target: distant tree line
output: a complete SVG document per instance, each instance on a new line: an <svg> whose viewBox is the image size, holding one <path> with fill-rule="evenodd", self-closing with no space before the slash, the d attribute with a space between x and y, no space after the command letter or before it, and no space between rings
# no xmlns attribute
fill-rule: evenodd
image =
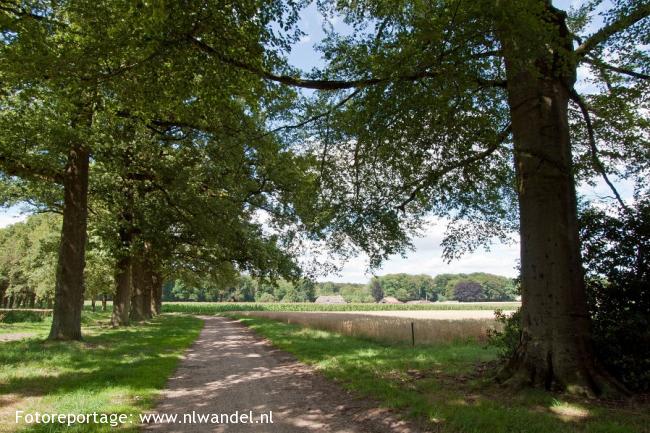
<svg viewBox="0 0 650 433"><path fill-rule="evenodd" d="M51 308L53 304L57 259L60 237L61 216L55 213L44 213L30 216L26 221L17 223L0 230L0 307L5 308ZM91 236L87 250L87 261L85 269L85 298L93 301L93 309L96 300L102 300L105 309L107 299L111 296L114 286L112 273L114 264L105 250L100 248L96 238Z"/></svg>
<svg viewBox="0 0 650 433"><path fill-rule="evenodd" d="M275 281L266 281L253 278L247 275L240 275L228 281L220 280L205 280L193 282L179 278L166 282L163 287L163 301L227 302L313 302L316 296L315 291L316 284L308 279L299 279L293 282L285 279L279 279Z"/></svg>
<svg viewBox="0 0 650 433"><path fill-rule="evenodd" d="M403 302L420 300L437 301L453 300L470 302L487 301L507 301L516 300L517 290L513 279L486 273L456 274L442 274L435 277L423 274L415 275L401 273L373 277L367 284L355 283L315 282L305 278L294 282L282 279L271 282L260 281L246 275L239 276L229 281L213 281L205 280L192 283L180 278L166 283L163 288L163 300L167 301L260 302L312 302L319 296L329 296L340 295L349 303L365 303L378 302L385 297L393 297Z"/></svg>

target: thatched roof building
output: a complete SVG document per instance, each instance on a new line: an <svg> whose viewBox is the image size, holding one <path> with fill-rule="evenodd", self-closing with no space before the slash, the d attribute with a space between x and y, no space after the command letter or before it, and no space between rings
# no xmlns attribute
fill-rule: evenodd
<svg viewBox="0 0 650 433"><path fill-rule="evenodd" d="M324 304L346 304L347 302L342 296L338 295L335 295L331 296L318 296L316 300L315 299L315 303Z"/></svg>
<svg viewBox="0 0 650 433"><path fill-rule="evenodd" d="M391 296L387 296L380 300L379 303L388 304L402 304L403 302L398 300L397 298Z"/></svg>

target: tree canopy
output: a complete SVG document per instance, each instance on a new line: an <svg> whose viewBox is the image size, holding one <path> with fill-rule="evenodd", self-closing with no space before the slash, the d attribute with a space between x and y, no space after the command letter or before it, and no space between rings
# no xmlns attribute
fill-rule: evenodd
<svg viewBox="0 0 650 433"><path fill-rule="evenodd" d="M367 253L374 268L392 254L405 252L431 215L451 220L443 244L448 260L519 231L521 253L522 339L500 378L516 387L523 384L570 390L590 395L624 390L595 360L579 234L577 184L603 181L612 191L614 205L626 213L634 212L614 186L619 179L635 184L639 200L649 194L644 180L649 175L650 4L644 0L591 1L565 12L546 0L479 2L448 1L322 0L316 3L324 16L341 18L354 31L341 35L332 26L320 46L326 65L307 74L289 66L285 56L301 34L297 19L304 2L244 0L225 6L213 0L199 3L55 1L35 1L0 3L0 191L2 203L28 202L38 210L61 212L61 232L56 261L52 339L80 339L87 257L95 244L105 253L94 256L99 266L112 266L115 274L114 325L148 317L160 299L163 275L194 275L205 281L233 280L242 273L273 280L283 276L298 283L261 291L267 299L294 301L311 299L316 292L309 279L300 279L299 250L309 243L323 244L336 254ZM396 275L372 283L366 296L393 295L407 300L440 295L434 280ZM455 281L453 290L481 285L484 295L500 299L513 293L488 276L474 283ZM31 277L4 270L2 281L28 281ZM90 291L103 282L91 271ZM37 245L45 241L27 236L23 241ZM25 259L8 253L5 262Z"/></svg>

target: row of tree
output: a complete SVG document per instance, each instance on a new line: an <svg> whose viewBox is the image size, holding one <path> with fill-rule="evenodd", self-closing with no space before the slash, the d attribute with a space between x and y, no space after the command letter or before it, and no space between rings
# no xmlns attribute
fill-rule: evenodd
<svg viewBox="0 0 650 433"><path fill-rule="evenodd" d="M590 1L568 13L543 0L500 1L496 2L347 0L316 2L325 17L338 16L355 31L340 35L331 28L321 46L327 65L305 78L287 64L285 56L302 34L297 26L301 1L243 0L224 6L220 2L44 1L3 2L0 8L0 163L3 202L28 201L40 209L62 213L54 298L53 339L79 339L89 226L116 264L115 324L124 324L139 267L161 274L232 275L239 273L296 275L295 249L303 240L322 241L337 252L366 251L374 267L390 255L403 252L432 213L453 220L443 243L448 258L519 230L521 243L522 340L515 358L508 366L509 381L595 393L618 386L595 362L579 240L575 180L604 179L621 207L627 206L609 178L614 173L641 184L648 173L649 4L646 0ZM590 70L595 92L581 96L575 88L578 67ZM596 33L586 29L599 11L603 22ZM298 98L297 87L318 90Z"/></svg>
<svg viewBox="0 0 650 433"><path fill-rule="evenodd" d="M373 277L367 284L324 282L313 282L305 277L294 282L283 279L273 282L260 281L247 275L241 275L231 281L211 281L205 280L194 283L179 279L165 283L163 290L163 300L169 301L262 302L312 302L319 296L341 295L348 303L366 303L379 302L385 297L393 297L403 302L420 300L437 301L451 300L468 301L509 301L517 299L518 293L514 280L506 277L483 273L461 274L443 274L433 277L429 275L413 275L401 273ZM460 293L467 287L474 290L471 296Z"/></svg>
<svg viewBox="0 0 650 433"><path fill-rule="evenodd" d="M227 46L229 53L272 68L279 59L273 53L285 49L294 36L289 33L276 34L272 26L281 21L287 29L296 19L296 10L278 1L239 2L226 12L215 3L209 6L135 2L35 2L3 5L0 11L0 73L1 77L0 144L1 199L4 204L29 203L36 211L60 213L55 265L42 269L17 254L27 272L8 271L6 286L11 286L11 305L30 305L43 284L55 288L46 303L53 301L52 339L81 339L81 307L98 279L113 296L113 323L117 326L148 317L159 304L163 277L185 273L226 278L245 271L262 276L280 274L291 278L299 273L289 248L282 245L277 234L265 232L256 218L258 212L265 212L278 230L298 221L289 205L309 192L305 157L298 156L264 128L282 115L294 92L264 83L261 78L239 72L242 68L213 61L200 45ZM99 271L90 266L94 259L111 269ZM36 282L36 272L47 273L48 282ZM26 282L23 289L18 289L20 277Z"/></svg>

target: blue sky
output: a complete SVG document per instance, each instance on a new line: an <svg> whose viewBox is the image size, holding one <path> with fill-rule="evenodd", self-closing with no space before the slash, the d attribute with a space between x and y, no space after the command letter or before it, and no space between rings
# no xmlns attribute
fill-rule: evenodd
<svg viewBox="0 0 650 433"><path fill-rule="evenodd" d="M519 246L517 233L513 233L513 242L506 245L497 243L490 246L490 252L480 249L451 263L445 263L442 258L442 249L440 245L446 228L446 222L442 220L432 220L423 237L414 240L415 250L404 257L394 255L375 273L380 274L405 272L406 273L421 273L434 275L442 273L455 273L488 272L513 277L517 275L516 267L519 256ZM306 35L293 49L289 57L291 64L306 71L323 65L323 60L314 48L324 36L322 28L323 17L319 13L313 3L302 12L300 25ZM366 272L368 258L363 255L349 261L337 276L333 274L322 276L320 280L356 282L365 282L371 277ZM581 186L578 193L590 197L604 197L611 196L611 192L603 182L598 182L595 188L587 186ZM554 6L566 10L582 2L578 0L553 1ZM620 193L626 198L632 197L632 189L630 185L619 185ZM331 23L337 31L347 31L345 25L339 19Z"/></svg>
<svg viewBox="0 0 650 433"><path fill-rule="evenodd" d="M451 273L487 272L509 276L516 276L515 268L519 255L519 247L517 235L513 233L513 242L507 245L493 244L488 252L481 249L449 264L442 261L442 249L440 245L447 224L442 220L433 220L422 237L414 240L415 250L404 257L394 256L387 261L377 274L405 272L430 274ZM322 66L324 62L314 47L325 36L322 27L323 19L313 3L302 12L300 26L306 35L295 45L288 59L292 65L306 71ZM338 274L322 275L319 280L358 282L366 282L371 276L366 273L367 259L364 255L349 261ZM611 192L601 181L595 187L583 186L579 187L579 193L594 198L611 196ZM6 210L0 210L0 227L10 224L23 219L16 207ZM581 2L573 0L554 1L555 6L564 9ZM630 184L620 184L619 189L624 198L630 199L632 192ZM346 31L346 26L337 19L332 22L337 31Z"/></svg>

